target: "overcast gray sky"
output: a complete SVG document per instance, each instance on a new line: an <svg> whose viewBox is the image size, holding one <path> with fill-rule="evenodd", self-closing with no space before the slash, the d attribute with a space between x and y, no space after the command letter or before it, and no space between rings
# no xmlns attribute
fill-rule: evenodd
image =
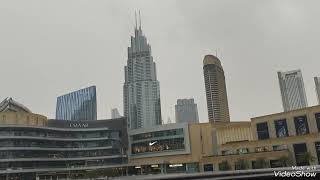
<svg viewBox="0 0 320 180"><path fill-rule="evenodd" d="M225 71L230 111L232 121L243 121L253 117L282 111L282 107L277 76L276 72L301 68L303 74L309 105L316 105L313 77L319 76L320 28L320 2L316 0L303 1L299 0L194 0L190 1L182 0L69 0L0 0L0 64L1 70L0 99L10 96L27 106L34 112L55 118L56 96L91 85L97 85L98 107L98 118L110 118L110 108L117 107L123 113L122 90L127 53L127 47L134 29L134 11L140 9L142 14L142 27L152 48L153 57L157 65L157 73L160 84L163 118L165 122L169 116L174 119L174 106L178 98L194 98L198 105L201 122L207 122L207 116L202 61L205 54L215 54L216 48Z"/></svg>

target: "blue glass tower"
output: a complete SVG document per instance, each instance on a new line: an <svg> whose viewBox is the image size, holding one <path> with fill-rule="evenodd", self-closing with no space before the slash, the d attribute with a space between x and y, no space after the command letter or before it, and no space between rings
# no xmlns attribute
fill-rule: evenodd
<svg viewBox="0 0 320 180"><path fill-rule="evenodd" d="M96 93L96 89L95 85L90 87L86 88L60 96L57 98L56 111L56 119L61 120L97 120L97 110Z"/></svg>

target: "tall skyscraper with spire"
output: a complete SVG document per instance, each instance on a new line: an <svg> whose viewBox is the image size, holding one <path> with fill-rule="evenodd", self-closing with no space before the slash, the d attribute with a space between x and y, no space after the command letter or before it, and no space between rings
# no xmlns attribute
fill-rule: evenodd
<svg viewBox="0 0 320 180"><path fill-rule="evenodd" d="M131 36L131 44L128 48L128 55L127 64L124 69L125 73L125 82L123 87L124 99L124 115L128 120L128 129L146 128L161 124L161 116L160 93L159 82L156 75L156 65L151 54L151 48L147 41L147 40L142 31L141 27L141 23L140 12L139 13L139 28L137 22L137 16L136 19L136 23L134 36Z"/></svg>

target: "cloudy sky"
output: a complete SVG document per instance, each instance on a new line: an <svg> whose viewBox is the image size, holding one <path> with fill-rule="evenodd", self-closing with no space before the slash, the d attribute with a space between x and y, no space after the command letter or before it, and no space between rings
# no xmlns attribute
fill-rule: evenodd
<svg viewBox="0 0 320 180"><path fill-rule="evenodd" d="M298 0L192 0L125 0L0 0L0 66L1 70L0 99L9 96L29 107L33 112L46 115L54 119L56 96L91 85L97 85L98 103L98 118L110 118L110 108L118 107L122 115L123 110L122 99L122 88L124 80L123 68L126 63L127 50L134 27L134 11L140 9L142 14L142 27L152 48L153 57L157 64L157 71L160 84L163 118L165 122L169 117L174 121L174 105L178 98L194 98L198 105L201 122L207 122L207 116L202 61L205 54L215 54L217 49L225 71L231 117L231 121L245 121L252 117L283 111L282 107L277 76L276 72L301 68L303 74L309 105L317 104L313 76L320 76L320 62L319 58L320 46L319 0L302 1Z"/></svg>

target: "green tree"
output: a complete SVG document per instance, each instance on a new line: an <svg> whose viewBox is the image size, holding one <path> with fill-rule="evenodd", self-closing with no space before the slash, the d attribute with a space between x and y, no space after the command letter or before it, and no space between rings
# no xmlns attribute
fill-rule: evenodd
<svg viewBox="0 0 320 180"><path fill-rule="evenodd" d="M238 170L242 170L249 169L249 162L247 160L239 159L239 160L235 162L235 167L236 165L235 169Z"/></svg>
<svg viewBox="0 0 320 180"><path fill-rule="evenodd" d="M279 161L282 167L287 167L292 165L293 164L292 160L293 159L288 156L283 156L279 158Z"/></svg>
<svg viewBox="0 0 320 180"><path fill-rule="evenodd" d="M229 161L224 160L226 161L221 161L223 162L219 163L219 170L224 171L231 170L231 167L229 163L227 162Z"/></svg>
<svg viewBox="0 0 320 180"><path fill-rule="evenodd" d="M259 169L268 168L270 167L270 165L268 161L264 158L258 158L255 162L255 168Z"/></svg>
<svg viewBox="0 0 320 180"><path fill-rule="evenodd" d="M316 160L317 159L313 156L312 156L310 152L306 152L304 153L300 156L301 160L300 158L301 161L312 162Z"/></svg>

